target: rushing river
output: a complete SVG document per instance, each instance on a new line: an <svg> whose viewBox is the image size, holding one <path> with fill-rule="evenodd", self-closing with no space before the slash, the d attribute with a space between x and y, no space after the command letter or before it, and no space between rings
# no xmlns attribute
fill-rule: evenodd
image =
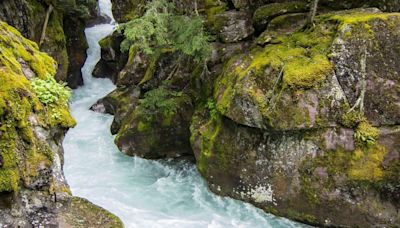
<svg viewBox="0 0 400 228"><path fill-rule="evenodd" d="M114 24L102 24L86 29L86 35L89 45L87 61L82 69L85 85L74 91L71 103L71 111L78 124L75 128L69 131L64 141L65 157L65 174L74 195L86 198L112 212L122 219L126 227L150 228L155 227L249 227L302 227L298 223L266 214L251 205L231 199L217 196L209 191L194 165L183 162L163 161L153 161L127 156L121 153L113 142L114 138L110 133L110 127L113 117L109 115L101 114L90 111L89 107L116 87L107 79L96 79L91 76L94 67L100 58L100 47L97 42L114 31ZM112 17L110 0L100 0L100 9L102 13Z"/></svg>

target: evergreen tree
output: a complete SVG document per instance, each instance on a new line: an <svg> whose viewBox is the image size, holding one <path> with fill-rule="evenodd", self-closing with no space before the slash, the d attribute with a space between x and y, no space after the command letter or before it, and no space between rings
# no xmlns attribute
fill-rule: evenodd
<svg viewBox="0 0 400 228"><path fill-rule="evenodd" d="M197 61L205 61L211 52L210 37L204 32L203 20L199 15L194 16L178 15L174 13L175 9L174 5L164 0L154 0L146 6L146 11L142 17L130 21L120 26L120 30L123 31L125 38L121 45L122 51L126 51L132 48L138 49L149 55L158 55L161 51L166 49L179 52L193 58Z"/></svg>

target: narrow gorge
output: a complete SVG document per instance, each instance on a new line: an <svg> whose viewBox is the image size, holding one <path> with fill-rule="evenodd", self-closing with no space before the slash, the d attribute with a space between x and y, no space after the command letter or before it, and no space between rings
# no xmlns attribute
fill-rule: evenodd
<svg viewBox="0 0 400 228"><path fill-rule="evenodd" d="M394 0L170 0L3 0L0 4L0 227L288 227L398 227L400 223L400 1Z"/></svg>

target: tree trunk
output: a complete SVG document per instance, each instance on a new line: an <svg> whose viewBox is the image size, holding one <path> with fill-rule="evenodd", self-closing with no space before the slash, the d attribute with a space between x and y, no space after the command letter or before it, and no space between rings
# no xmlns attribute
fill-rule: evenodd
<svg viewBox="0 0 400 228"><path fill-rule="evenodd" d="M314 21L317 11L319 0L313 0L311 4L309 15L306 22L305 27L314 27Z"/></svg>
<svg viewBox="0 0 400 228"><path fill-rule="evenodd" d="M41 46L44 41L44 40L46 36L46 31L48 24L50 16L54 8L53 5L50 4L47 10L45 19L42 29L41 38L40 36L39 46Z"/></svg>

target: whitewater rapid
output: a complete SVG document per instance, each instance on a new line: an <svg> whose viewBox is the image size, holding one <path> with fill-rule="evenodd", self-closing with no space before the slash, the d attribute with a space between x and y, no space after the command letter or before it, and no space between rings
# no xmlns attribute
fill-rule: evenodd
<svg viewBox="0 0 400 228"><path fill-rule="evenodd" d="M109 24L103 24L92 27L85 30L89 48L87 52L88 57L82 71L85 85L74 91L71 103L71 112L77 122L77 126L68 132L64 141L65 156L64 173L74 195L86 198L92 202L103 207L118 216L128 228L139 227L151 228L156 227L183 227L210 227L214 228L223 227L275 227L299 227L303 225L267 214L251 205L231 199L217 196L209 191L194 165L185 162L163 161L153 161L127 156L121 153L114 144L114 138L109 131L113 116L92 112L89 107L110 92L116 88L109 79L94 79L91 74L100 57L100 47L97 42L114 31L114 20ZM112 18L110 0L99 0L100 12Z"/></svg>

